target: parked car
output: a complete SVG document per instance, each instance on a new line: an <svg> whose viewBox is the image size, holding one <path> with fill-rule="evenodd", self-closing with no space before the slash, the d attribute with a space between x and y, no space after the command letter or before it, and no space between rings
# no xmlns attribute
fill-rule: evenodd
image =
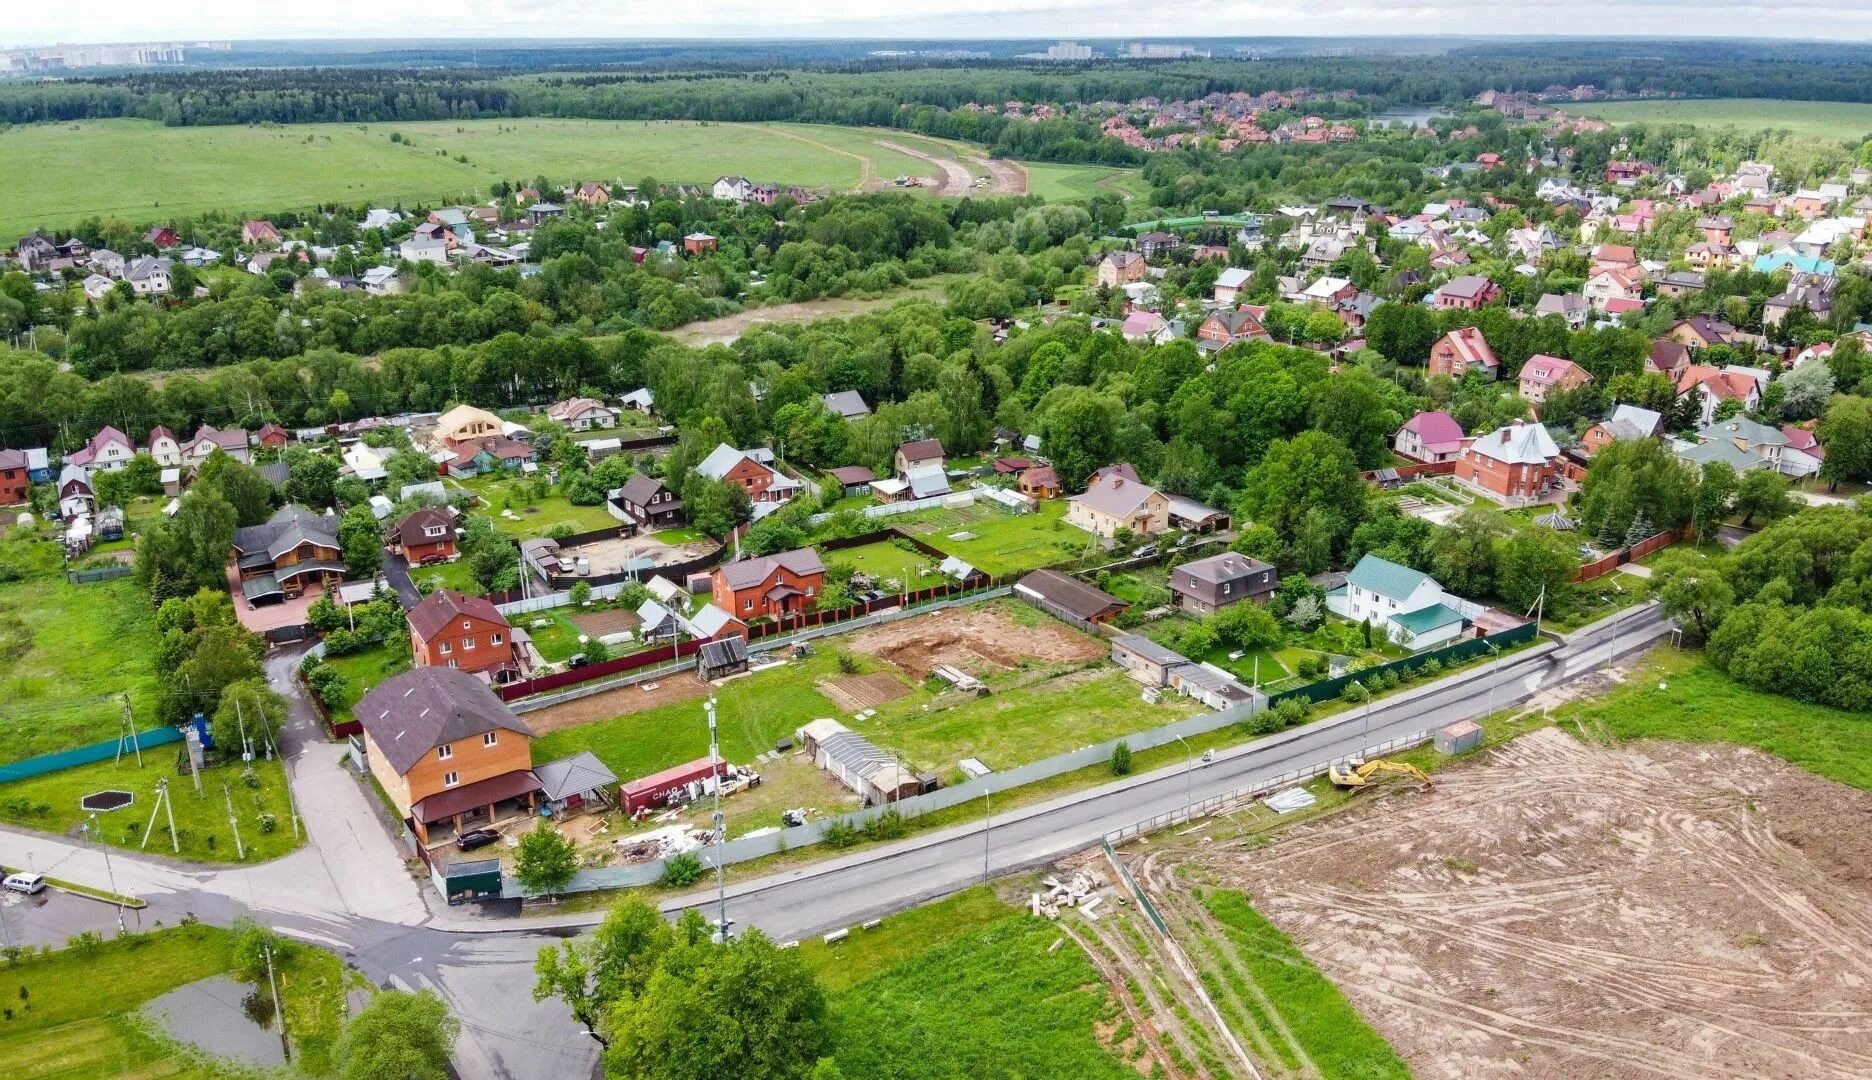
<svg viewBox="0 0 1872 1080"><path fill-rule="evenodd" d="M459 851L468 852L497 842L500 838L500 833L493 829L478 829L461 835L457 839L457 846Z"/></svg>
<svg viewBox="0 0 1872 1080"><path fill-rule="evenodd" d="M46 884L44 876L36 873L20 873L7 876L4 881L0 881L0 886L8 890L28 894L35 894L44 890Z"/></svg>

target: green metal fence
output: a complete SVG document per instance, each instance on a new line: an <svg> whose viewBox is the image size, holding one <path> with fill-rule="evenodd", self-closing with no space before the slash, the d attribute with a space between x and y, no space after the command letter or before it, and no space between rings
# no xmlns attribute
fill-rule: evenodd
<svg viewBox="0 0 1872 1080"><path fill-rule="evenodd" d="M1361 683L1382 672L1416 670L1433 658L1446 667L1490 652L1490 645L1499 650L1534 640L1537 636L1537 624L1528 623L1486 638L1468 638L1453 645L1363 669L1333 678L1321 680L1271 695L1268 700L1269 706L1290 698L1300 698L1315 704L1340 698L1346 686L1356 681Z"/></svg>
<svg viewBox="0 0 1872 1080"><path fill-rule="evenodd" d="M113 758L118 754L120 740L113 739L73 749L27 759L0 766L0 783L25 779ZM130 755L138 748L147 750L167 744L182 741L184 737L180 729L172 727L162 727L137 733L131 741L124 741L122 752Z"/></svg>

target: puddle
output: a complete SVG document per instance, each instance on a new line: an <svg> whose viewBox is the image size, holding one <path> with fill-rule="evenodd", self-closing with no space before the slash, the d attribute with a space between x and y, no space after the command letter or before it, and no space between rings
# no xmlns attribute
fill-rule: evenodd
<svg viewBox="0 0 1872 1080"><path fill-rule="evenodd" d="M213 1056L231 1058L266 1067L284 1065L286 1058L274 1015L272 996L265 986L258 987L223 976L216 976L180 987L148 1003L142 1011L171 1037Z"/></svg>

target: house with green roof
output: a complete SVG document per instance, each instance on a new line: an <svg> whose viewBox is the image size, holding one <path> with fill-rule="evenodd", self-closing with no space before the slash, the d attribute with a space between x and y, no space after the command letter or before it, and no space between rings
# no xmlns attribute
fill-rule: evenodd
<svg viewBox="0 0 1872 1080"><path fill-rule="evenodd" d="M1327 593L1326 606L1333 613L1354 622L1369 622L1384 630L1390 641L1416 652L1442 644L1460 636L1468 620L1462 610L1473 606L1448 594L1430 575L1367 553L1351 571L1344 586Z"/></svg>

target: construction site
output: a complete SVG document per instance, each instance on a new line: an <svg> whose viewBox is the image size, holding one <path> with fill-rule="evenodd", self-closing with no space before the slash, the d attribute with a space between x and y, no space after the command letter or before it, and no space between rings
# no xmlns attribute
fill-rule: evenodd
<svg viewBox="0 0 1872 1080"><path fill-rule="evenodd" d="M1402 761L1341 774L1052 867L1053 885L1030 902L1084 945L1123 1005L1142 1044L1140 1066L1158 1060L1168 1076L1335 1077L1872 1077L1872 873L1863 860L1872 793L1845 787L1745 747L1653 741L1616 746L1601 730L1547 725L1537 714L1519 726L1497 721L1507 738L1427 776Z"/></svg>

